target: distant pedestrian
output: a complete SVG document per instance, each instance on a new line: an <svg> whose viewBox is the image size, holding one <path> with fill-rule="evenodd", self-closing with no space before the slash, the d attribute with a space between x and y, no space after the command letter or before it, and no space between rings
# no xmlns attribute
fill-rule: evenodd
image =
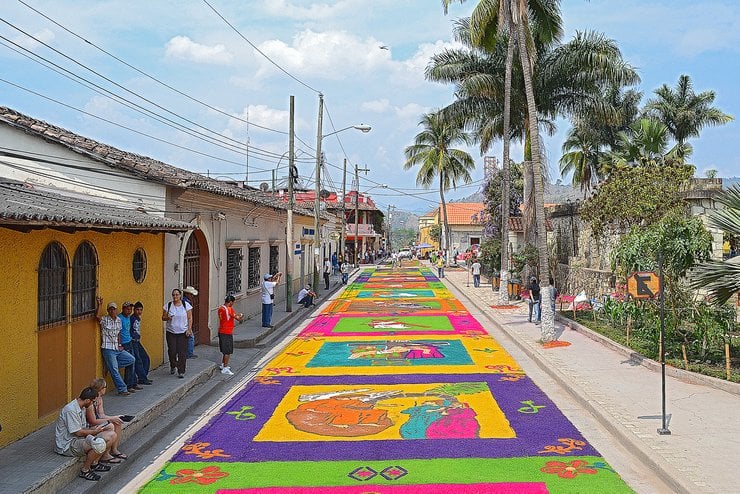
<svg viewBox="0 0 740 494"><path fill-rule="evenodd" d="M445 261L443 256L439 256L437 260L436 265L438 273L438 277L439 279L443 279L444 277L444 273Z"/></svg>
<svg viewBox="0 0 740 494"><path fill-rule="evenodd" d="M275 294L274 293L274 289L278 284L283 273L279 272L274 275L268 274L264 274L263 279L261 296L262 304L262 327L267 328L272 328L272 318Z"/></svg>
<svg viewBox="0 0 740 494"><path fill-rule="evenodd" d="M333 253L331 258L332 272L333 275L337 275L339 270L339 260L336 252L334 253Z"/></svg>
<svg viewBox="0 0 740 494"><path fill-rule="evenodd" d="M195 307L194 297L198 297L198 290L191 286L186 286L183 290L183 300L190 304L191 306ZM187 344L187 358L190 359L194 358L198 358L198 354L194 354L194 332L191 331Z"/></svg>
<svg viewBox="0 0 740 494"><path fill-rule="evenodd" d="M223 305L218 308L219 326L218 335L219 343L219 347L222 354L222 362L220 365L221 373L227 375L234 375L229 366L229 361L230 357L233 353L233 337L234 321L242 321L243 317L243 313L238 313L232 308L235 301L234 295L227 295Z"/></svg>
<svg viewBox="0 0 740 494"><path fill-rule="evenodd" d="M474 287L477 288L481 285L480 284L481 264L480 263L476 258L470 268L473 276L473 279Z"/></svg>
<svg viewBox="0 0 740 494"><path fill-rule="evenodd" d="M328 290L330 287L330 276L332 268L332 266L331 262L328 258L324 258L323 273L323 277L325 285L325 290Z"/></svg>
<svg viewBox="0 0 740 494"><path fill-rule="evenodd" d="M114 302L109 302L106 307L107 315L102 315L102 297L96 297L97 304L96 317L100 325L101 331L101 352L107 369L117 389L119 395L126 396L131 394L126 384L120 374L119 368L124 368L131 365L135 362L133 355L123 349L120 339L120 334L122 326L122 322L118 317L118 305Z"/></svg>
<svg viewBox="0 0 740 494"><path fill-rule="evenodd" d="M341 265L340 269L341 273L342 285L346 285L348 281L349 269L349 265L345 260Z"/></svg>
<svg viewBox="0 0 740 494"><path fill-rule="evenodd" d="M141 341L141 318L144 308L142 302L138 301L134 304L134 313L130 316L131 326L131 333L133 354L136 360L135 365L135 371L138 384L151 385L153 381L148 376L150 369L150 358L146 350Z"/></svg>
<svg viewBox="0 0 740 494"><path fill-rule="evenodd" d="M528 321L532 323L533 310L536 319L534 324L539 324L541 320L541 290L536 277L532 276L528 285L529 295L528 305L529 311Z"/></svg>
<svg viewBox="0 0 740 494"><path fill-rule="evenodd" d="M549 277L549 287L551 298L551 306L553 315L555 315L556 301L556 299L558 295L558 291L554 284L554 281L552 277Z"/></svg>
<svg viewBox="0 0 740 494"><path fill-rule="evenodd" d="M117 314L122 324L120 335L120 339L123 349L130 353L136 360L136 355L133 349L131 330L131 317L133 310L133 304L126 300L121 307L121 313ZM135 370L136 362L135 362L125 368L123 377L129 392L133 392L144 389L137 383L137 378Z"/></svg>
<svg viewBox="0 0 740 494"><path fill-rule="evenodd" d="M306 284L303 289L299 291L297 298L299 304L301 304L306 308L313 306L315 306L314 301L317 296L315 292L312 289L312 284Z"/></svg>
<svg viewBox="0 0 740 494"><path fill-rule="evenodd" d="M183 298L182 291L176 288L171 291L172 300L163 306L162 320L166 322L166 338L170 368L170 373L175 374L176 369L178 374L178 378L184 378L186 367L188 338L192 333L192 305Z"/></svg>

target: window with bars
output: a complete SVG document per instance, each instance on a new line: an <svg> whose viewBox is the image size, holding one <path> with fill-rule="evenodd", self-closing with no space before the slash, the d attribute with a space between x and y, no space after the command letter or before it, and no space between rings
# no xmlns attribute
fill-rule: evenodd
<svg viewBox="0 0 740 494"><path fill-rule="evenodd" d="M138 248L135 252L133 257L132 266L132 271L134 280L138 283L142 283L145 278L147 270L147 261L146 254L143 248Z"/></svg>
<svg viewBox="0 0 740 494"><path fill-rule="evenodd" d="M269 259L269 273L274 274L279 271L279 246L270 246Z"/></svg>
<svg viewBox="0 0 740 494"><path fill-rule="evenodd" d="M248 250L248 289L259 288L261 279L260 272L260 247L250 247Z"/></svg>
<svg viewBox="0 0 740 494"><path fill-rule="evenodd" d="M88 242L83 242L78 247L73 258L72 269L72 318L81 318L95 314L96 308L96 304L95 299L97 291L97 257L94 247Z"/></svg>
<svg viewBox="0 0 740 494"><path fill-rule="evenodd" d="M37 321L39 329L44 329L61 322L65 322L67 318L67 253L63 246L56 242L52 242L44 249L39 263L38 274L38 316Z"/></svg>
<svg viewBox="0 0 740 494"><path fill-rule="evenodd" d="M241 248L234 248L232 249L227 249L227 258L226 289L228 294L233 294L241 292L242 278L242 265L241 263L242 259Z"/></svg>

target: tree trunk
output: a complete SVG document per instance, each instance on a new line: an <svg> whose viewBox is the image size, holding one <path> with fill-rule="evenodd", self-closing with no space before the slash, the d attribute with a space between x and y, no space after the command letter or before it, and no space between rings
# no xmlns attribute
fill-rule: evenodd
<svg viewBox="0 0 740 494"><path fill-rule="evenodd" d="M501 305L509 305L508 284L509 277L508 266L508 247L509 243L508 234L508 222L510 211L510 173L509 169L510 155L510 118L512 71L515 43L515 35L510 18L510 11L507 5L504 9L507 18L506 22L509 26L509 36L507 48L507 55L505 64L505 84L503 124L502 194L501 203L501 253L499 299Z"/></svg>
<svg viewBox="0 0 740 494"><path fill-rule="evenodd" d="M532 160L534 176L533 186L533 195L535 206L535 219L537 235L536 244L539 256L540 283L541 289L541 310L542 314L541 329L541 338L544 343L555 340L554 316L551 304L551 295L549 287L548 255L544 208L544 189L537 119L537 111L534 96L532 73L526 40L525 26L523 22L518 22L518 43L526 96L529 117L529 136L532 153ZM526 15L523 11L521 15Z"/></svg>
<svg viewBox="0 0 740 494"><path fill-rule="evenodd" d="M440 176L440 191L441 209L443 225L441 235L441 240L444 239L444 246L441 248L449 252L450 247L449 244L450 240L449 231L448 219L447 215L446 204L444 196L443 179L444 177Z"/></svg>

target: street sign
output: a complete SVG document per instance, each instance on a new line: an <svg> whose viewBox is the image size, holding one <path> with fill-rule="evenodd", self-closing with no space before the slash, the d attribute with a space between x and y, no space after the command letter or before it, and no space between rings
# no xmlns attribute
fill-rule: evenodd
<svg viewBox="0 0 740 494"><path fill-rule="evenodd" d="M650 299L659 297L660 287L660 279L658 274L654 272L635 272L627 278L627 287L629 295L636 299Z"/></svg>
<svg viewBox="0 0 740 494"><path fill-rule="evenodd" d="M294 255L300 255L302 251L302 248L301 243L297 242L298 243L295 243L294 251Z"/></svg>

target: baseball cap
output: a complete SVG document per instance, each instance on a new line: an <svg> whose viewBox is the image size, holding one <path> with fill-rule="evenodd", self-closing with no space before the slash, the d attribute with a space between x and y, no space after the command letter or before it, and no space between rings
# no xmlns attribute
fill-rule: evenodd
<svg viewBox="0 0 740 494"><path fill-rule="evenodd" d="M88 436L88 440L89 444L93 450L97 453L103 453L106 449L106 443L104 439L100 437L96 437Z"/></svg>
<svg viewBox="0 0 740 494"><path fill-rule="evenodd" d="M129 301L125 301L124 303L123 301L122 308L123 308L131 306L133 306L133 304Z"/></svg>
<svg viewBox="0 0 740 494"><path fill-rule="evenodd" d="M268 274L264 274L263 278L264 280L268 280L272 278L272 275Z"/></svg>
<svg viewBox="0 0 740 494"><path fill-rule="evenodd" d="M114 308L117 309L118 307L116 303L112 301L108 303L107 308L108 309Z"/></svg>

